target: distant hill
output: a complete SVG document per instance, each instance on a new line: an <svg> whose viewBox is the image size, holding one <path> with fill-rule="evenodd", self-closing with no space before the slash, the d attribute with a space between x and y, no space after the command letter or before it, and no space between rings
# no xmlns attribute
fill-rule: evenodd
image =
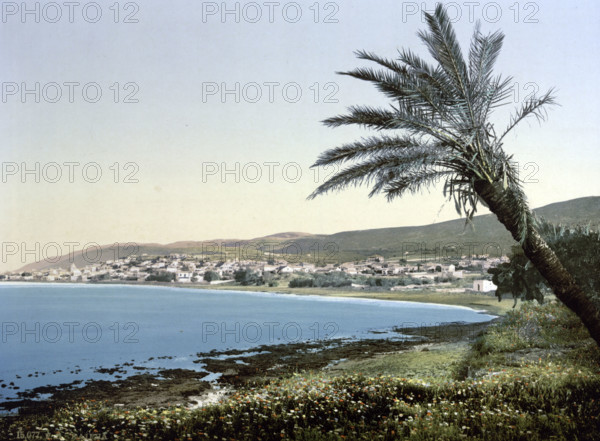
<svg viewBox="0 0 600 441"><path fill-rule="evenodd" d="M511 236L492 214L474 217L473 226L465 228L464 218L423 226L398 227L340 232L328 235L293 232L285 232L247 240L225 239L216 239L208 241L180 241L168 244L151 243L138 245L136 255L167 255L172 253L201 254L208 256L218 248L238 257L245 246L251 253L256 245L269 244L269 249L278 254L286 250L288 256L302 256L295 260L311 261L324 259L330 262L340 262L358 260L374 254L381 255L387 258L404 256L405 251L410 251L413 257L418 256L415 250L429 250L427 255L433 257L436 249L441 250L454 244L461 247L461 251L450 251L447 255L482 253L485 244L495 244L487 248L488 254L498 253L495 245L499 246L502 254L506 254L515 243ZM555 223L581 224L591 222L596 227L600 221L600 197L594 196L555 203L533 210L537 215ZM69 256L63 256L60 260L54 263L43 261L26 265L18 271L36 271L53 268L70 268ZM113 259L117 252L113 245L103 246L103 260ZM132 248L121 244L118 251L121 258L132 254ZM74 262L79 268L87 264L80 252L76 252Z"/></svg>
<svg viewBox="0 0 600 441"><path fill-rule="evenodd" d="M509 232L504 228L493 214L474 216L473 225L465 227L465 219L459 219L422 226L387 228L341 232L327 236L325 240L335 242L339 247L341 256L354 254L364 257L374 254L378 254L386 257L399 256L406 250L411 250L410 243L419 244L424 248L433 251L437 246L441 247L453 243L463 244L463 250L468 249L467 244L473 244L475 252L486 244L493 243L500 245L503 255L510 251L510 247L516 244ZM600 197L587 197L552 204L532 210L539 216L552 222L574 224L590 222L597 226L600 221ZM302 238L294 242L303 243Z"/></svg>

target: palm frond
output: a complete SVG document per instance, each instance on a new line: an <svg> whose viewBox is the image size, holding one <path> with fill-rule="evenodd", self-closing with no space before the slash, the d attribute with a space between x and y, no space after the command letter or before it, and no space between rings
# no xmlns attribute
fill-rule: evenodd
<svg viewBox="0 0 600 441"><path fill-rule="evenodd" d="M463 173L456 173L447 179L444 185L443 192L444 196L454 201L456 211L460 216L465 215L467 223L470 222L477 209L477 205L480 200L476 192L474 191L473 178L468 177Z"/></svg>
<svg viewBox="0 0 600 441"><path fill-rule="evenodd" d="M338 74L350 76L355 78L374 83L377 88L387 96L393 99L400 99L410 94L411 90L404 87L404 86L397 74L374 70L370 68L357 68L353 70L345 72L338 72Z"/></svg>
<svg viewBox="0 0 600 441"><path fill-rule="evenodd" d="M478 98L474 100L474 108L480 123L487 120L491 110L502 105L506 104L506 100L512 93L512 89L509 87L513 81L513 77L502 78L501 76L497 76L489 81L486 85L482 86L478 91Z"/></svg>
<svg viewBox="0 0 600 441"><path fill-rule="evenodd" d="M415 193L421 190L437 183L444 177L452 173L450 170L439 170L427 168L426 169L411 171L388 182L380 190L385 194L388 201L391 201L402 196L407 193Z"/></svg>
<svg viewBox="0 0 600 441"><path fill-rule="evenodd" d="M498 140L497 143L500 144L505 136L518 124L529 116L535 116L538 121L543 121L546 117L545 106L557 104L553 95L554 89L550 89L546 94L539 98L533 97L526 102L512 117L508 126Z"/></svg>
<svg viewBox="0 0 600 441"><path fill-rule="evenodd" d="M395 72L397 74L404 76L408 74L407 67L393 60L389 60L381 57L373 53L364 51L356 51L355 54L357 58L375 62L376 63Z"/></svg>
<svg viewBox="0 0 600 441"><path fill-rule="evenodd" d="M474 114L476 115L477 125L482 125L487 119L490 110L504 101L511 92L508 86L512 79L510 78L503 80L500 76L496 77L492 77L493 68L502 47L504 36L501 32L496 32L492 34L485 36L481 34L478 21L473 36L469 56L469 71L471 94L473 102Z"/></svg>
<svg viewBox="0 0 600 441"><path fill-rule="evenodd" d="M394 121L397 129L403 129L415 135L427 134L441 142L448 142L457 143L460 137L460 133L455 133L452 125L447 124L442 120L436 117L430 110L415 106L410 102L400 100L397 106L391 106L395 111Z"/></svg>
<svg viewBox="0 0 600 441"><path fill-rule="evenodd" d="M421 31L418 34L429 50L432 57L438 62L440 66L452 81L455 90L458 96L468 104L470 96L468 85L469 84L468 71L463 55L451 22L442 5L438 4L433 15L425 12L425 17L429 27L429 32Z"/></svg>
<svg viewBox="0 0 600 441"><path fill-rule="evenodd" d="M407 82L412 80L415 84L414 88L428 86L435 91L440 100L447 104L453 104L456 100L453 85L441 67L435 68L431 66L418 56L409 50L401 50L399 53L399 60L409 67L409 75L406 79Z"/></svg>
<svg viewBox="0 0 600 441"><path fill-rule="evenodd" d="M414 137L404 136L405 137L383 135L379 137L371 137L349 144L345 144L339 147L327 150L321 154L317 160L312 166L324 166L362 158L382 153L398 153L399 150L415 147L426 146L427 142Z"/></svg>
<svg viewBox="0 0 600 441"><path fill-rule="evenodd" d="M473 87L474 91L480 90L480 88L490 82L493 69L503 44L504 35L498 31L490 35L483 36L480 31L478 22L472 40L469 56L469 73L470 81Z"/></svg>
<svg viewBox="0 0 600 441"><path fill-rule="evenodd" d="M396 128L397 124L395 120L396 113L385 110L364 106L354 106L349 108L349 114L329 118L323 121L324 124L331 127L336 127L344 125L358 125L373 128L379 130Z"/></svg>
<svg viewBox="0 0 600 441"><path fill-rule="evenodd" d="M369 185L373 183L377 184L400 176L407 172L428 166L433 168L439 160L443 160L444 154L443 150L432 146L423 146L400 151L394 154L381 154L373 155L363 161L341 170L318 187L308 198L312 199L321 194L339 190L352 186Z"/></svg>

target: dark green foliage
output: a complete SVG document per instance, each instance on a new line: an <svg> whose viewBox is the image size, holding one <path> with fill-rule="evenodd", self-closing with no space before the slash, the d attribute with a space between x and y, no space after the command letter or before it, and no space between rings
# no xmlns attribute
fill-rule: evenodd
<svg viewBox="0 0 600 441"><path fill-rule="evenodd" d="M353 283L353 279L349 276L341 272L332 272L328 273L317 273L309 277L302 277L291 280L288 286L293 288L298 287L340 287L349 286Z"/></svg>
<svg viewBox="0 0 600 441"><path fill-rule="evenodd" d="M536 300L543 304L543 291L546 286L543 278L539 272L531 263L519 247L513 247L513 254L509 263L503 263L494 268L488 269L488 273L492 275L492 282L498 287L495 293L500 302L504 294L512 294L515 301L515 307L517 298L524 300Z"/></svg>
<svg viewBox="0 0 600 441"><path fill-rule="evenodd" d="M562 263L573 276L579 285L595 301L599 303L600 295L600 235L598 231L593 231L588 227L578 226L570 227L552 224L545 221L539 221L540 233L559 258ZM509 263L504 263L495 268L491 268L487 271L493 276L492 280L498 287L496 295L500 301L505 294L511 295L516 299L527 300L537 300L543 302L544 292L550 290L545 280L525 255L519 247L513 247L513 254Z"/></svg>
<svg viewBox="0 0 600 441"><path fill-rule="evenodd" d="M153 274L149 275L146 279L146 281L168 282L174 281L176 277L175 273L168 272L164 271L162 271L157 274Z"/></svg>
<svg viewBox="0 0 600 441"><path fill-rule="evenodd" d="M242 269L244 270L239 270L235 272L234 277L235 281L240 284L245 286L250 285L261 285L265 284L263 277L259 274L249 269Z"/></svg>
<svg viewBox="0 0 600 441"><path fill-rule="evenodd" d="M213 271L208 271L204 273L203 280L209 282L220 280L220 278L219 274Z"/></svg>
<svg viewBox="0 0 600 441"><path fill-rule="evenodd" d="M368 277L363 275L353 276L348 275L342 272L332 272L330 273L320 274L318 273L310 276L297 278L293 279L289 282L288 286L292 288L309 287L347 287L353 284L364 285L374 289L380 288L384 289L388 289L395 286L418 285L423 285L431 283L431 280L424 278L415 278L411 276L399 277Z"/></svg>
<svg viewBox="0 0 600 441"><path fill-rule="evenodd" d="M314 287L314 279L312 278L295 278L290 281L288 285L291 288L310 287Z"/></svg>
<svg viewBox="0 0 600 441"><path fill-rule="evenodd" d="M590 226L571 226L555 225L545 222L540 228L540 232L566 268L573 276L580 287L594 300L598 301L600 297L600 231L591 229Z"/></svg>
<svg viewBox="0 0 600 441"><path fill-rule="evenodd" d="M395 286L404 286L412 284L418 285L422 284L422 279L415 278L409 277L396 278L384 277L369 277L365 280L361 277L357 283L365 284L371 287L380 287L389 288Z"/></svg>

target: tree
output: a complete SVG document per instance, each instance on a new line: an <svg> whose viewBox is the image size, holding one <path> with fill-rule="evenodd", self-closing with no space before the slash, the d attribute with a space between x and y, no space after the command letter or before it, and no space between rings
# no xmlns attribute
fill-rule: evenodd
<svg viewBox="0 0 600 441"><path fill-rule="evenodd" d="M218 273L213 271L208 271L204 273L203 280L209 282L220 280L220 277Z"/></svg>
<svg viewBox="0 0 600 441"><path fill-rule="evenodd" d="M600 305L600 274L598 270L600 266L600 232L591 230L588 226L572 226L554 225L545 221L541 221L538 226L541 235L556 254L588 296L596 305ZM541 303L543 302L544 292L549 289L547 282L519 247L513 247L513 254L509 262L487 270L493 276L492 280L498 287L496 294L500 301L503 294L512 294L516 305L517 299L526 300L536 300Z"/></svg>
<svg viewBox="0 0 600 441"><path fill-rule="evenodd" d="M438 4L433 14L425 13L428 30L418 34L436 63L430 64L410 50L400 50L398 60L390 60L365 51L357 51L357 58L376 63L385 69L359 68L341 74L370 82L393 101L389 108L354 106L349 108L349 113L326 119L323 124L332 127L354 125L395 133L373 136L328 150L321 154L313 166L342 165L348 162L354 162L337 172L315 190L309 197L364 184L371 186L370 197L383 192L389 201L410 192L414 193L443 180L443 194L454 202L457 212L470 223L479 203L488 208L507 229L562 302L579 316L600 347L600 311L580 287L539 233L537 223L530 210L512 157L502 149L506 135L527 117L535 117L540 121L545 119L547 106L556 103L551 90L540 96L533 96L516 111L502 132L497 133L489 117L495 109L510 102L512 79L493 74L493 68L501 49L504 36L500 31L483 36L478 23L475 28L467 61L463 55L450 20L442 5Z"/></svg>
<svg viewBox="0 0 600 441"><path fill-rule="evenodd" d="M147 281L170 282L175 280L177 276L173 273L165 271L162 271L157 274L152 274L146 277L145 281Z"/></svg>
<svg viewBox="0 0 600 441"><path fill-rule="evenodd" d="M234 273L234 277L235 281L245 286L250 285L262 285L265 283L264 280L258 273L247 268L245 269L239 270Z"/></svg>

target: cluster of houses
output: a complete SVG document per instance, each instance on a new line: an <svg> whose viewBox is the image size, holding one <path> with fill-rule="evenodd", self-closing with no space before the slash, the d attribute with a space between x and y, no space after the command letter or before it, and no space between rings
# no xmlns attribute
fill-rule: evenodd
<svg viewBox="0 0 600 441"><path fill-rule="evenodd" d="M251 270L261 276L277 277L298 273L326 273L338 272L352 276L362 274L386 276L398 276L409 275L414 278L426 278L432 281L438 278L462 279L466 272L462 269L457 269L457 265L432 262L408 262L394 261L386 262L383 256L375 255L363 261L338 264L328 264L323 266L302 262L293 264L283 260L269 262L236 260L216 261L204 260L194 255L178 254L159 257L135 256L93 264L89 264L79 269L73 262L69 269L58 268L40 271L17 273L6 273L0 276L0 280L53 281L85 282L92 281L119 281L142 282L147 281L150 276L160 274L171 274L170 279L176 283L225 283L233 280L236 272L242 270ZM498 258L483 256L473 259L465 257L458 261L458 268L468 268L483 273L489 268L508 260L505 256ZM482 292L495 290L495 285L487 280L476 280L473 285L473 290ZM207 272L217 273L219 280L204 281Z"/></svg>

